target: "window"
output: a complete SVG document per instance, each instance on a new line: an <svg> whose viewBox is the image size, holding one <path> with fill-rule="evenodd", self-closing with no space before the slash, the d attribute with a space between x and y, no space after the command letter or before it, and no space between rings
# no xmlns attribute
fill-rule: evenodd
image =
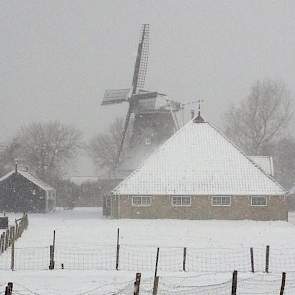
<svg viewBox="0 0 295 295"><path fill-rule="evenodd" d="M211 205L214 206L231 206L231 196L212 196L211 199Z"/></svg>
<svg viewBox="0 0 295 295"><path fill-rule="evenodd" d="M191 196L173 196L171 200L172 204L172 206L191 206Z"/></svg>
<svg viewBox="0 0 295 295"><path fill-rule="evenodd" d="M145 145L151 145L152 141L151 143L151 137L146 137L145 140Z"/></svg>
<svg viewBox="0 0 295 295"><path fill-rule="evenodd" d="M151 206L151 197L149 196L133 196L132 199L132 206L143 207Z"/></svg>
<svg viewBox="0 0 295 295"><path fill-rule="evenodd" d="M266 196L252 196L251 199L251 206L267 206L267 200Z"/></svg>

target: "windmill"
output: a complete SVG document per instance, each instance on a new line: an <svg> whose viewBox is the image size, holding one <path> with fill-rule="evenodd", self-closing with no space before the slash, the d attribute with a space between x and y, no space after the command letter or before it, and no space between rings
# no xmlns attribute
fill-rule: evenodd
<svg viewBox="0 0 295 295"><path fill-rule="evenodd" d="M181 109L181 104L171 100L169 100L165 94L154 91L143 90L145 81L149 55L149 43L150 29L148 24L143 24L141 30L134 70L131 87L127 89L106 89L101 105L108 105L117 104L125 102L129 104L121 140L118 151L116 162L116 166L118 167L120 162L120 158L126 138L126 134L130 124L131 115L134 115L133 129L130 141L133 146L140 145L139 141L142 141L142 137L146 136L144 144L150 145L152 138L155 144L159 144L171 136L179 126L175 113ZM132 154L135 155L134 151Z"/></svg>

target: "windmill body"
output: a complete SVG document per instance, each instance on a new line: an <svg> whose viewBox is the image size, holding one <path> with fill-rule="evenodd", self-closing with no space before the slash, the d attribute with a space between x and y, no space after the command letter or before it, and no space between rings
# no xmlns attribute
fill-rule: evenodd
<svg viewBox="0 0 295 295"><path fill-rule="evenodd" d="M144 24L141 31L131 88L125 89L110 89L106 90L102 101L102 106L123 103L128 103L129 105L125 121L124 128L116 161L116 168L112 174L112 179L122 180L142 164L142 163L154 150L171 136L181 126L179 126L176 114L181 108L181 104L171 100L164 94L154 91L150 91L144 90L144 85L147 69L149 45L149 24Z"/></svg>

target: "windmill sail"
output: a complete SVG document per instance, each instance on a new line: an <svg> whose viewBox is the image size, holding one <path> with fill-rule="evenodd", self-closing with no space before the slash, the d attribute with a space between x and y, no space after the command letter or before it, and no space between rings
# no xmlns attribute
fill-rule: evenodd
<svg viewBox="0 0 295 295"><path fill-rule="evenodd" d="M137 55L134 69L134 73L132 83L132 91L131 96L129 100L129 107L125 121L122 137L119 148L117 158L117 166L119 163L120 157L123 147L126 135L130 120L131 115L137 102L136 97L134 96L137 92L139 88L143 88L145 80L147 69L148 58L149 48L149 25L145 23L142 27L142 30L138 47Z"/></svg>
<svg viewBox="0 0 295 295"><path fill-rule="evenodd" d="M128 101L128 97L130 92L130 89L115 89L117 90L111 89L104 90L105 91L103 99L101 105L106 105L120 103L126 101Z"/></svg>
<svg viewBox="0 0 295 295"><path fill-rule="evenodd" d="M140 39L138 47L137 56L134 69L133 81L132 82L133 89L132 94L136 93L138 89L142 89L144 86L146 76L148 60L149 48L149 24L143 24Z"/></svg>

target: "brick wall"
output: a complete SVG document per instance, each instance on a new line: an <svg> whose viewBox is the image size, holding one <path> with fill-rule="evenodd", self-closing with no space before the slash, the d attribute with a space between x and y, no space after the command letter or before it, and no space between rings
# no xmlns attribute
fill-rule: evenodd
<svg viewBox="0 0 295 295"><path fill-rule="evenodd" d="M251 196L233 196L231 202L231 206L211 206L211 196L193 196L191 206L187 207L173 207L171 204L171 196L153 196L151 206L147 207L133 207L131 197L125 196L120 196L119 199L113 196L112 207L112 216L116 218L158 218L201 219L228 219L233 220L242 219L265 220L287 220L288 218L287 199L283 196L268 196L268 205L264 207L257 207L251 206Z"/></svg>

